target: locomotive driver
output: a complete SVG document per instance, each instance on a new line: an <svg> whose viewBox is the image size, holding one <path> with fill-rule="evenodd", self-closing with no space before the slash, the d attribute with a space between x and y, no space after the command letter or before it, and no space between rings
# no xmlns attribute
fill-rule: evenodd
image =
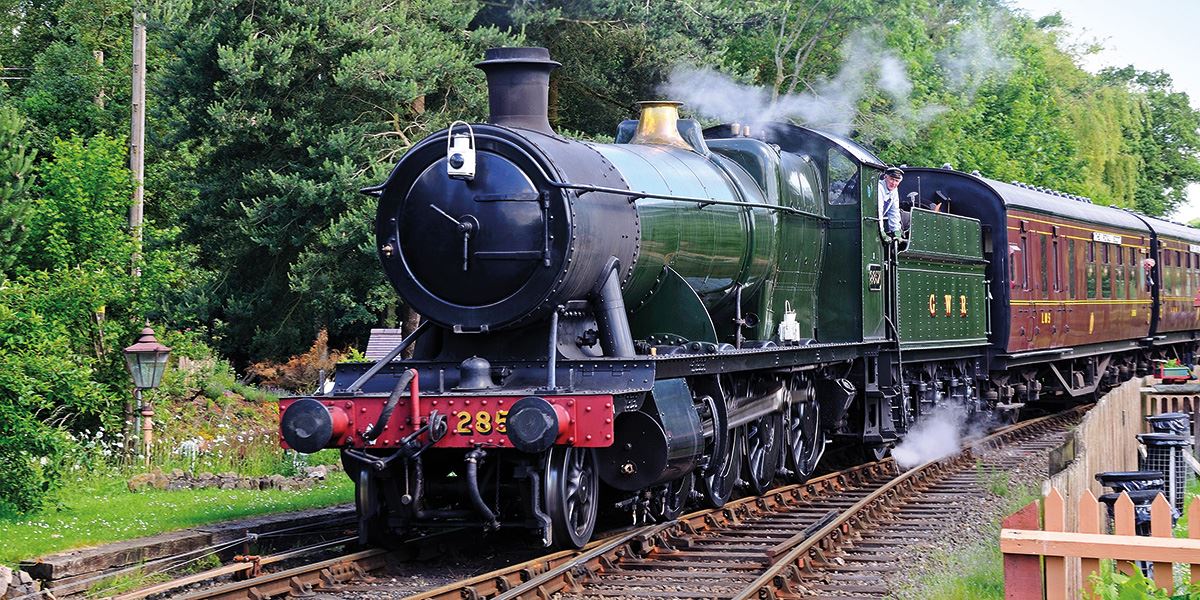
<svg viewBox="0 0 1200 600"><path fill-rule="evenodd" d="M897 189L903 178L903 171L895 167L888 167L879 181L879 217L883 233L890 242L900 235L901 226L900 203Z"/></svg>

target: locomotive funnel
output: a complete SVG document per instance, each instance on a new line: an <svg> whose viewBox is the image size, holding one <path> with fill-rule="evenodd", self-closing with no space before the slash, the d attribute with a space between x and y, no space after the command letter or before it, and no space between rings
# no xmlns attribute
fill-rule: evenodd
<svg viewBox="0 0 1200 600"><path fill-rule="evenodd" d="M637 129L630 141L633 144L664 145L677 147L693 151L693 146L683 139L678 130L678 123L679 119L678 108L683 103L672 101L646 101L639 102L640 112Z"/></svg>
<svg viewBox="0 0 1200 600"><path fill-rule="evenodd" d="M488 83L490 123L501 126L528 129L552 135L553 131L548 121L549 72L561 64L551 59L547 48L531 47L493 48L485 51L485 60L474 65L485 72Z"/></svg>

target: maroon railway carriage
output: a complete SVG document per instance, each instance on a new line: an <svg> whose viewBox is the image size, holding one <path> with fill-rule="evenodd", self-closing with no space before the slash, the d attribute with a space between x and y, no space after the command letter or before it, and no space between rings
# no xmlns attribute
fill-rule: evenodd
<svg viewBox="0 0 1200 600"><path fill-rule="evenodd" d="M1155 218L1141 217L1154 232L1155 243L1151 255L1154 259L1154 284L1155 309L1153 333L1155 343L1161 345L1189 342L1196 339L1196 331L1200 329L1200 230Z"/></svg>
<svg viewBox="0 0 1200 600"><path fill-rule="evenodd" d="M920 205L941 202L942 210L978 219L983 225L991 302L989 366L994 379L1012 380L1015 403L1035 401L1042 387L1038 380L1050 383L1049 391L1065 399L1086 399L1107 384L1126 379L1135 371L1148 372L1151 359L1175 355L1189 360L1200 324L1200 311L1193 307L1200 275L1200 231L1115 208L1097 205L1083 198L1015 182L1006 183L950 169L909 168L899 194ZM1162 231L1161 251L1154 232Z"/></svg>

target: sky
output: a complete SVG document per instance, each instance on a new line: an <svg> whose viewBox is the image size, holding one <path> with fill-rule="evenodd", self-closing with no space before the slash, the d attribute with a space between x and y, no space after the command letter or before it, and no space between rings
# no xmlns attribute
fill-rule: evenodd
<svg viewBox="0 0 1200 600"><path fill-rule="evenodd" d="M1095 72L1106 66L1125 66L1131 64L1141 70L1163 70L1171 75L1176 90L1186 92L1194 108L1200 108L1200 0L1144 0L1133 2L1126 0L1010 0L1010 5L1037 18L1059 11L1066 21L1070 40L1081 43L1098 42L1105 48L1102 52L1084 57L1084 69ZM1189 201L1170 218L1184 223L1200 217L1200 183L1189 187Z"/></svg>

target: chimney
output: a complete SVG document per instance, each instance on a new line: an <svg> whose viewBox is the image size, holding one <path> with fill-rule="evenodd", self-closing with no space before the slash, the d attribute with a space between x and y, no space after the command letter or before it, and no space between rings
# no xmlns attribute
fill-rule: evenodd
<svg viewBox="0 0 1200 600"><path fill-rule="evenodd" d="M501 126L527 129L553 135L547 117L550 70L560 66L558 62L551 60L547 49L535 47L518 47L514 48L493 48L485 51L485 60L474 65L485 72L488 83L490 123Z"/></svg>

